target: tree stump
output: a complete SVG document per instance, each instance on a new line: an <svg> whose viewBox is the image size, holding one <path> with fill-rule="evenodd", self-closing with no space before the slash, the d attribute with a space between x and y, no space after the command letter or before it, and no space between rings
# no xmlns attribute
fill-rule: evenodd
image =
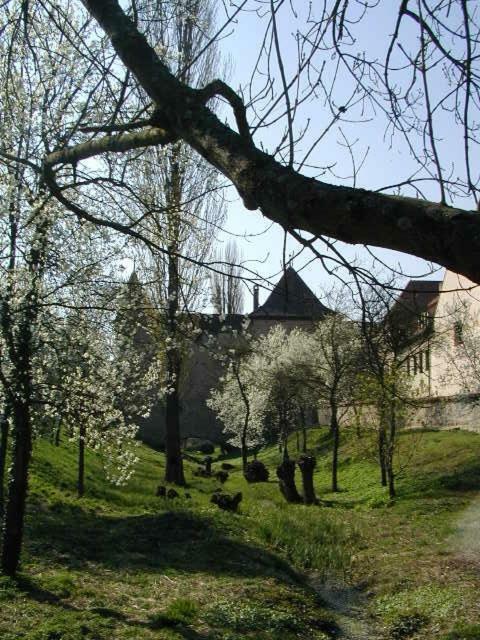
<svg viewBox="0 0 480 640"><path fill-rule="evenodd" d="M269 472L265 465L261 461L255 460L249 463L248 462L244 475L244 476L248 483L264 482L268 481L269 476Z"/></svg>
<svg viewBox="0 0 480 640"><path fill-rule="evenodd" d="M287 458L278 466L276 472L280 482L280 491L287 501L293 503L301 502L301 497L297 490L295 482L295 461L291 460Z"/></svg>
<svg viewBox="0 0 480 640"><path fill-rule="evenodd" d="M313 479L313 474L316 464L316 457L306 454L302 454L298 459L297 463L300 469L302 475L303 491L303 500L305 504L316 504L317 500L315 494Z"/></svg>
<svg viewBox="0 0 480 640"><path fill-rule="evenodd" d="M228 511L237 512L238 506L242 499L242 494L241 492L231 495L218 491L212 495L211 499L211 503L216 504L220 509Z"/></svg>
<svg viewBox="0 0 480 640"><path fill-rule="evenodd" d="M203 463L205 467L205 471L210 477L212 470L212 464L213 460L211 456L206 456L203 461Z"/></svg>
<svg viewBox="0 0 480 640"><path fill-rule="evenodd" d="M214 474L215 478L221 482L223 484L225 483L229 476L228 472L224 470L219 470Z"/></svg>

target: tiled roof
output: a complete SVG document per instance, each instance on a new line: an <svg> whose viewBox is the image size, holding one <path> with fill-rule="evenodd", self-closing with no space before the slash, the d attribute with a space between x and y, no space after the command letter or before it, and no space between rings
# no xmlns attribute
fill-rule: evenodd
<svg viewBox="0 0 480 640"><path fill-rule="evenodd" d="M438 280L410 280L405 288L400 295L393 308L398 307L417 315L428 310L430 316L434 314L440 291L442 281Z"/></svg>
<svg viewBox="0 0 480 640"><path fill-rule="evenodd" d="M302 317L309 318L314 317L319 318L330 312L328 308L324 306L292 267L288 268L267 299L264 304L250 314L250 318L267 317Z"/></svg>

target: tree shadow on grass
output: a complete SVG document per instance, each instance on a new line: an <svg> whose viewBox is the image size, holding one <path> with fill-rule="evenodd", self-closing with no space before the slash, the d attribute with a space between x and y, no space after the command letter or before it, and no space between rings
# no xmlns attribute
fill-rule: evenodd
<svg viewBox="0 0 480 640"><path fill-rule="evenodd" d="M55 617L56 626L53 632L56 638L63 628L70 630L80 626L81 631L86 629L93 624L95 627L95 620L101 619L107 623L107 628L115 629L117 624L126 625L131 627L144 628L154 630L165 628L171 629L179 638L184 638L188 640L205 640L205 636L198 633L192 628L178 624L170 624L160 625L148 619L144 620L133 619L122 612L111 608L103 607L93 607L86 609L73 605L54 593L42 587L36 580L26 576L20 575L15 580L16 585L21 592L36 602L56 607L63 613ZM46 634L53 639L52 629ZM48 619L53 618L49 615Z"/></svg>
<svg viewBox="0 0 480 640"><path fill-rule="evenodd" d="M461 492L480 491L480 461L473 461L457 470L447 472L449 473L418 474L414 481L410 481L405 485L399 482L399 489L398 493L400 498L414 499L424 497L442 498L450 496L456 492Z"/></svg>
<svg viewBox="0 0 480 640"><path fill-rule="evenodd" d="M152 572L164 573L168 570L244 576L280 576L291 581L296 579L294 570L277 555L229 536L213 518L185 511L173 511L152 515L126 516L113 516L88 512L80 506L60 503L48 510L35 509L29 518L26 541L26 551L33 558L48 557L55 562L71 568L81 568L92 563L114 570L145 570Z"/></svg>

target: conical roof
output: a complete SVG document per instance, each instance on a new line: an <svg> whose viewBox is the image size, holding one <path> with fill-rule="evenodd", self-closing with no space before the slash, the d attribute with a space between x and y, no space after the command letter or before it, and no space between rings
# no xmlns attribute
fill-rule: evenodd
<svg viewBox="0 0 480 640"><path fill-rule="evenodd" d="M249 315L253 318L264 317L271 317L320 318L332 311L321 303L315 295L298 274L293 267L289 266L282 277L272 291L263 305Z"/></svg>

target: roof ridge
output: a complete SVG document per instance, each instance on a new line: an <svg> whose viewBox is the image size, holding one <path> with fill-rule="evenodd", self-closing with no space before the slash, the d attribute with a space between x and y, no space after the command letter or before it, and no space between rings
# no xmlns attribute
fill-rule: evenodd
<svg viewBox="0 0 480 640"><path fill-rule="evenodd" d="M307 317L318 316L322 316L330 310L322 304L314 293L297 272L291 264L284 271L280 279L273 288L265 302L256 310L249 314L254 317L263 316Z"/></svg>

